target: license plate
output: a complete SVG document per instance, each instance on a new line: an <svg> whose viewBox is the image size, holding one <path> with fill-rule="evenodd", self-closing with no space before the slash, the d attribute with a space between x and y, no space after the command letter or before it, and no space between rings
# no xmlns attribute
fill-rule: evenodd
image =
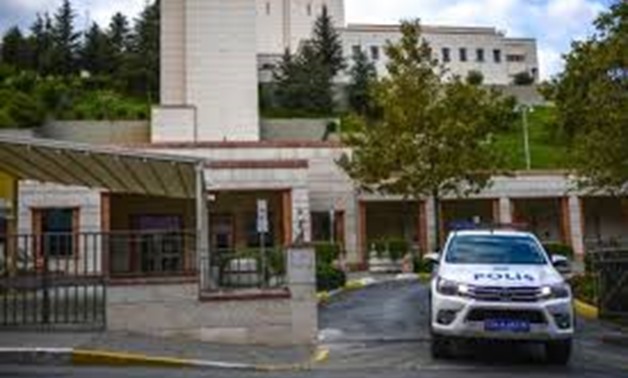
<svg viewBox="0 0 628 378"><path fill-rule="evenodd" d="M484 322L484 327L486 331L493 332L505 332L526 333L530 331L530 323L526 321L521 320L505 319L489 319Z"/></svg>

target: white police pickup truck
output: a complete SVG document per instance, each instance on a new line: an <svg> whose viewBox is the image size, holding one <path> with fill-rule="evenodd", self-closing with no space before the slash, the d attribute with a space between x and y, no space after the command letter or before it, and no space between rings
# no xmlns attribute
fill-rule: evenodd
<svg viewBox="0 0 628 378"><path fill-rule="evenodd" d="M570 358L574 328L574 319L571 289L555 266L567 264L565 257L548 255L536 237L531 233L513 230L475 230L452 231L441 254L429 254L425 258L435 263L430 293L430 325L432 337L432 354L434 358L448 357L455 342L462 339L496 339L535 342L542 342L545 346L547 361L556 364L567 364Z"/></svg>

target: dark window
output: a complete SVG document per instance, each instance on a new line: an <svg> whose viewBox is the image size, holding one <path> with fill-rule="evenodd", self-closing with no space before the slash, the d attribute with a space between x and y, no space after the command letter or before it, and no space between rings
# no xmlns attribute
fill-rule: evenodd
<svg viewBox="0 0 628 378"><path fill-rule="evenodd" d="M525 60L525 55L517 54L510 54L506 56L508 62L524 62Z"/></svg>
<svg viewBox="0 0 628 378"><path fill-rule="evenodd" d="M380 56L379 46L371 46L371 56L372 60L376 61L379 60Z"/></svg>
<svg viewBox="0 0 628 378"><path fill-rule="evenodd" d="M307 15L310 16L312 15L312 7L311 3L308 3L306 9L307 7Z"/></svg>
<svg viewBox="0 0 628 378"><path fill-rule="evenodd" d="M467 60L467 52L466 48L460 48L459 51L459 60L462 62L466 62Z"/></svg>
<svg viewBox="0 0 628 378"><path fill-rule="evenodd" d="M481 49L476 49L476 61L479 62L484 62L485 59L484 54L484 49L479 48Z"/></svg>
<svg viewBox="0 0 628 378"><path fill-rule="evenodd" d="M493 51L493 59L495 63L501 63L501 50L496 49L494 50Z"/></svg>
<svg viewBox="0 0 628 378"><path fill-rule="evenodd" d="M538 74L538 69L536 68L532 68L531 70L531 74L535 79Z"/></svg>
<svg viewBox="0 0 628 378"><path fill-rule="evenodd" d="M448 48L442 48L442 61L445 62L450 62L451 60L451 56L450 49Z"/></svg>
<svg viewBox="0 0 628 378"><path fill-rule="evenodd" d="M270 2L266 2L266 14L269 15L270 15L271 11L271 6Z"/></svg>
<svg viewBox="0 0 628 378"><path fill-rule="evenodd" d="M353 56L358 56L361 52L361 46L359 45L356 45L352 46L352 52Z"/></svg>
<svg viewBox="0 0 628 378"><path fill-rule="evenodd" d="M42 245L44 254L49 257L69 257L74 255L74 250L75 246L74 239L74 218L76 210L59 208L60 209L45 209L41 210L41 232L43 239Z"/></svg>

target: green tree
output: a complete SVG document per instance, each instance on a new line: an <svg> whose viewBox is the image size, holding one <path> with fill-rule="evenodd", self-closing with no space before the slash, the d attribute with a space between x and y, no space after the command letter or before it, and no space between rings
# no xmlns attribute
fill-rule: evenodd
<svg viewBox="0 0 628 378"><path fill-rule="evenodd" d="M111 70L112 50L106 35L101 30L97 23L93 23L90 29L85 33L83 46L80 51L81 63L82 68L95 75L109 73Z"/></svg>
<svg viewBox="0 0 628 378"><path fill-rule="evenodd" d="M534 78L529 72L524 71L518 73L513 76L513 84L520 86L528 86L534 84L535 79Z"/></svg>
<svg viewBox="0 0 628 378"><path fill-rule="evenodd" d="M616 1L607 12L601 15L595 22L596 33L585 41L573 43L571 52L565 56L565 70L555 79L551 93L558 113L557 122L558 132L570 142L573 151L572 158L573 166L581 179L579 183L583 186L615 193L626 193L628 178L628 82L628 2Z"/></svg>
<svg viewBox="0 0 628 378"><path fill-rule="evenodd" d="M128 92L137 96L143 96L150 102L158 101L159 97L159 65L160 43L160 2L158 0L153 3L146 6L135 23L130 39L130 49L124 63L121 74L122 78L126 83Z"/></svg>
<svg viewBox="0 0 628 378"><path fill-rule="evenodd" d="M289 111L292 115L329 115L333 109L333 103L331 89L329 85L329 72L320 61L316 51L310 43L304 43L298 55L293 56L287 50L274 72L274 80L276 84L275 95L278 104L281 109Z"/></svg>
<svg viewBox="0 0 628 378"><path fill-rule="evenodd" d="M4 36L2 44L2 62L13 66L20 70L27 70L32 68L32 53L28 39L24 37L19 27L15 26L8 30Z"/></svg>
<svg viewBox="0 0 628 378"><path fill-rule="evenodd" d="M466 78L466 82L469 84L474 85L482 85L484 81L484 76L481 71L476 70L472 70L470 71L469 71Z"/></svg>
<svg viewBox="0 0 628 378"><path fill-rule="evenodd" d="M77 53L79 45L79 40L80 34L74 31L74 27L75 13L69 0L63 0L62 4L55 13L52 28L53 51L52 54L52 65L56 74L67 75L77 72L78 65L77 62Z"/></svg>
<svg viewBox="0 0 628 378"><path fill-rule="evenodd" d="M360 50L353 57L353 64L350 70L351 81L348 87L348 94L349 104L353 112L363 116L371 115L373 111L372 96L372 88L377 79L377 74L375 66L368 58L364 52Z"/></svg>
<svg viewBox="0 0 628 378"><path fill-rule="evenodd" d="M438 203L441 196L448 194L463 196L479 191L489 185L492 175L499 171L502 158L494 147L492 134L509 126L514 120L514 105L512 100L502 98L497 92L466 83L458 77L445 81L446 70L431 56L430 46L421 36L419 21L401 23L402 37L398 43L390 43L385 47L390 61L387 66L389 75L381 79L375 87L375 103L381 110L381 117L374 123L369 123L361 118L354 118L353 132L344 136L344 140L353 152L344 156L339 162L351 178L357 182L363 190L400 195L408 200L432 197L438 210ZM440 219L437 210L434 218Z"/></svg>
<svg viewBox="0 0 628 378"><path fill-rule="evenodd" d="M52 37L52 22L47 12L43 16L38 13L35 21L30 28L31 34L31 42L33 50L33 65L40 75L46 76L52 72L52 66L51 57L53 44Z"/></svg>
<svg viewBox="0 0 628 378"><path fill-rule="evenodd" d="M112 18L107 31L107 36L110 47L111 47L112 59L111 65L114 72L118 72L123 64L124 58L130 48L130 29L129 22L126 16L118 12Z"/></svg>
<svg viewBox="0 0 628 378"><path fill-rule="evenodd" d="M333 21L328 11L327 6L323 6L321 15L316 20L313 31L312 47L319 57L319 62L323 64L329 71L330 78L335 77L341 71L346 68L346 62L344 57L340 35L333 25Z"/></svg>

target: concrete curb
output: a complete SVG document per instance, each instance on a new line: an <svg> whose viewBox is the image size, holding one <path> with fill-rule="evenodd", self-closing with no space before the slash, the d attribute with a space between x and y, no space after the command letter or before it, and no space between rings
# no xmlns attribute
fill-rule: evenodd
<svg viewBox="0 0 628 378"><path fill-rule="evenodd" d="M148 355L101 350L93 350L66 348L0 348L0 364L62 365L85 366L145 367L168 368L212 369L229 370L238 370L260 372L287 371L298 371L310 369L313 364L322 362L328 358L329 350L324 348L318 348L312 356L310 360L304 363L288 364L250 364L203 360L182 359L176 358L152 356Z"/></svg>
<svg viewBox="0 0 628 378"><path fill-rule="evenodd" d="M574 303L574 307L577 314L586 319L595 320L599 318L599 312L598 308L575 298Z"/></svg>

